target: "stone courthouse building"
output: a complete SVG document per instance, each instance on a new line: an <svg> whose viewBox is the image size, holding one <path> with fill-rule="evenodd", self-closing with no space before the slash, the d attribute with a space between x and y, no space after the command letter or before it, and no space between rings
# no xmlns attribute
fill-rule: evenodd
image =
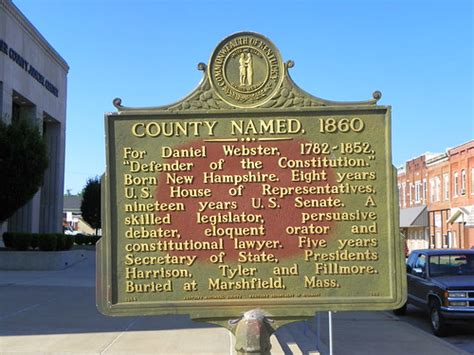
<svg viewBox="0 0 474 355"><path fill-rule="evenodd" d="M64 176L66 114L67 75L69 68L66 62L10 0L0 0L0 119L9 123L21 119L26 119L36 123L40 129L47 143L49 156L49 165L45 175L44 183L40 190L28 204L16 212L2 227L0 231L53 232L62 232L62 219Z"/></svg>
<svg viewBox="0 0 474 355"><path fill-rule="evenodd" d="M474 140L450 149L440 154L425 154L406 162L405 166L398 170L398 182L400 213L400 228L406 237L409 250L424 248L469 248L474 247Z"/></svg>

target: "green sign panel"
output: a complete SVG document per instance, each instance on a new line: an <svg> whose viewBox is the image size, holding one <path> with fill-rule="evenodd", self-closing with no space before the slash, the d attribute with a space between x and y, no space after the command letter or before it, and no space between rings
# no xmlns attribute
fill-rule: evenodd
<svg viewBox="0 0 474 355"><path fill-rule="evenodd" d="M238 33L227 38L218 45L207 66L200 64L205 77L195 91L178 103L156 108L128 108L115 101L118 112L106 115L107 170L103 182L103 237L98 250L98 306L103 313L113 315L189 314L196 318L233 317L254 308L261 308L275 317L296 317L310 315L323 310L379 310L396 308L404 302L405 290L404 259L398 229L398 205L396 199L394 170L391 163L390 126L390 108L376 105L378 98L363 102L332 102L309 95L295 85L287 73L292 62L283 63L277 49L267 38L254 33Z"/></svg>

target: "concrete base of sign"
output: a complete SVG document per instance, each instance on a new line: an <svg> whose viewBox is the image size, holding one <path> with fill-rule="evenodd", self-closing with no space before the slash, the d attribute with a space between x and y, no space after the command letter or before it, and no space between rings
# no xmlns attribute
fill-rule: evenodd
<svg viewBox="0 0 474 355"><path fill-rule="evenodd" d="M60 270L65 269L85 259L85 255L84 250L71 250L67 251L55 251L51 252L37 251L0 251L0 270L32 270L36 271L43 270Z"/></svg>

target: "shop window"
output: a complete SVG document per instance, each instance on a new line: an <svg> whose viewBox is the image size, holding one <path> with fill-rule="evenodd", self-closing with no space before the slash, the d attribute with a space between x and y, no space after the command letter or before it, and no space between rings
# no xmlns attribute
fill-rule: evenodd
<svg viewBox="0 0 474 355"><path fill-rule="evenodd" d="M434 202L435 198L435 182L433 178L431 178L430 181L430 201L433 202Z"/></svg>
<svg viewBox="0 0 474 355"><path fill-rule="evenodd" d="M425 179L423 179L423 202L426 203L427 195L427 180Z"/></svg>
<svg viewBox="0 0 474 355"><path fill-rule="evenodd" d="M440 201L441 183L440 179L441 178L437 177L435 179L435 197L436 201Z"/></svg>
<svg viewBox="0 0 474 355"><path fill-rule="evenodd" d="M443 175L444 189L444 200L449 200L449 187L450 189L449 182L449 174L445 174Z"/></svg>
<svg viewBox="0 0 474 355"><path fill-rule="evenodd" d="M403 183L402 186L402 203L403 207L406 207L406 183Z"/></svg>
<svg viewBox="0 0 474 355"><path fill-rule="evenodd" d="M415 202L418 203L420 202L421 196L421 188L422 186L420 181L416 181L415 184Z"/></svg>
<svg viewBox="0 0 474 355"><path fill-rule="evenodd" d="M459 185L458 176L458 172L455 172L454 175L454 180L453 178L454 186L454 197L457 197L459 193Z"/></svg>
<svg viewBox="0 0 474 355"><path fill-rule="evenodd" d="M461 195L465 195L466 191L466 171L463 169L461 172Z"/></svg>
<svg viewBox="0 0 474 355"><path fill-rule="evenodd" d="M413 204L413 194L412 196L413 185L411 182L409 185L409 202L411 207Z"/></svg>
<svg viewBox="0 0 474 355"><path fill-rule="evenodd" d="M471 168L471 194L474 195L474 168Z"/></svg>

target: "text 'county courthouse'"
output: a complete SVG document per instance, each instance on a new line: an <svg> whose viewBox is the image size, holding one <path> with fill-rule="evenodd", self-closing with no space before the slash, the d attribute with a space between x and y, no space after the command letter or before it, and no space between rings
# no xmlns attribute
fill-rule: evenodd
<svg viewBox="0 0 474 355"><path fill-rule="evenodd" d="M474 247L474 139L440 154L425 154L406 162L405 166L398 170L398 182L400 213L400 227L407 239L408 250L427 248L461 248L468 249Z"/></svg>
<svg viewBox="0 0 474 355"><path fill-rule="evenodd" d="M65 136L66 114L67 75L69 68L66 62L51 46L10 0L0 0L0 119L8 123L22 119L26 119L36 123L42 132L48 146L49 162L43 185L40 190L29 203L19 210L2 226L1 230L32 232L62 232L62 213L64 180Z"/></svg>

